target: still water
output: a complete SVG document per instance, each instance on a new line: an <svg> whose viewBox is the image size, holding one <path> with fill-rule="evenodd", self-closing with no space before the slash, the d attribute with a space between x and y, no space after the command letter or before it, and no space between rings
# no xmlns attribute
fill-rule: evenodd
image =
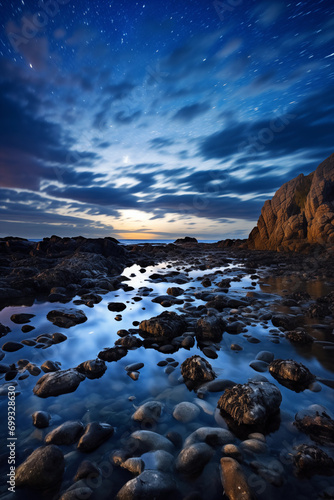
<svg viewBox="0 0 334 500"><path fill-rule="evenodd" d="M39 377L30 376L18 382L17 389L21 393L16 399L17 464L21 463L34 449L42 445L45 434L67 420L81 420L84 424L94 421L107 422L115 427L115 434L95 451L87 455L76 450L76 445L61 447L66 459L66 469L61 491L70 486L79 464L87 458L101 467L104 476L90 486L93 490L93 499L112 499L119 489L134 476L127 471L114 466L111 460L111 451L122 448L131 433L141 428L141 424L130 419L137 407L149 400L158 400L164 404L162 416L151 430L163 435L172 430L180 433L184 439L200 426L228 427L216 409L220 393L206 393L203 399L199 399L194 391L190 392L180 379L180 363L195 353L204 356L196 344L189 350L182 349L172 354L164 354L156 350L141 348L128 351L127 356L117 362L107 363L107 370L101 379L83 381L74 393L43 399L34 395L32 390ZM117 330L133 328L133 324L157 315L165 310L160 304L151 302L154 297L165 294L169 286L180 286L185 292L179 298L185 300L185 304L171 306L168 310L183 313L186 305L197 306L205 304L193 295L204 290L200 280L208 274L218 281L222 278L240 277L240 281L232 281L229 295L242 298L249 290L272 293L279 297L283 284L269 281L251 286L251 279L237 263L210 270L190 270L170 261L147 269L142 274L138 265L125 269L123 275L130 279L126 283L135 289L127 292L121 289L104 295L103 300L92 308L73 305L73 301L63 304L36 301L31 307L8 307L0 311L0 322L13 330L2 341L19 341L47 333L62 332L68 337L65 342L43 349L25 346L17 352L6 354L1 363L10 364L24 358L39 366L46 360L59 361L62 369L73 368L83 361L96 358L99 351L106 347L112 347L118 338ZM334 412L334 390L322 383L320 392L305 391L297 394L282 386L267 373L263 373L269 380L278 386L283 396L278 429L267 436L268 453L264 455L245 455L245 465L255 460L273 464L282 476L282 486L276 487L263 480L257 481L258 476L253 476L254 490L260 499L317 499L322 491L334 483L333 479L317 475L310 479L298 479L294 477L292 463L285 459L294 445L313 442L306 436L295 429L293 423L296 412L313 404L322 404L330 411ZM277 330L274 337L269 331L275 330L270 321L253 320L247 327L247 335L258 339L258 343L250 343L244 334L232 335L225 333L217 351L218 358L209 360L218 378L231 380L237 383L245 383L257 374L249 365L259 351L267 350L274 352L275 358L292 359L303 363L317 376L324 379L334 379L333 351L324 349L322 343L304 347L291 345ZM222 499L222 492L218 464L223 454L219 446L213 457L200 476L190 480L175 475L180 493L180 499L193 491L199 491L205 499ZM71 307L83 308L88 320L84 323L65 330L55 326L45 318L51 309ZM7 487L4 480L8 466L6 461L7 415L7 399L5 395L0 398L1 425L2 473L1 498L7 498ZM177 422L172 415L175 405L183 401L195 402L202 410L194 422L184 423ZM167 282L156 283L148 278L153 273L166 273L175 270L175 266L187 278L187 284L175 284L170 277ZM29 333L22 333L20 325L14 325L9 318L13 313L29 312L36 315L30 322L36 329ZM31 415L38 410L48 411L53 416L49 428L40 430L33 427ZM124 366L139 361L144 363L138 380L134 381L127 374ZM115 320L116 313L108 311L108 302L124 302L127 307L122 313L122 321ZM312 328L312 321L308 331L318 340L330 341L332 334ZM172 357L179 365L170 373L166 373L166 368L157 366L158 362ZM48 498L41 494L18 490L14 497L20 499ZM132 299L141 287L150 287L152 291L137 302ZM230 344L239 343L243 350L233 351ZM314 289L318 291L321 284L314 283ZM153 467L148 455L147 466ZM238 445L241 439L235 438L234 443ZM334 289L328 285L326 290Z"/></svg>

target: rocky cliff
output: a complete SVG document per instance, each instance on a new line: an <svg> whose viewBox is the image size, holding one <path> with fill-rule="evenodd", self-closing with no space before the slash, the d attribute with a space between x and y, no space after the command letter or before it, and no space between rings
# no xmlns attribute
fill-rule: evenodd
<svg viewBox="0 0 334 500"><path fill-rule="evenodd" d="M307 176L301 174L285 184L277 191L272 199L266 201L262 209L257 225L249 235L248 244L249 248L261 250L290 251L302 251L314 244L334 247L334 154L319 165L316 170Z"/></svg>

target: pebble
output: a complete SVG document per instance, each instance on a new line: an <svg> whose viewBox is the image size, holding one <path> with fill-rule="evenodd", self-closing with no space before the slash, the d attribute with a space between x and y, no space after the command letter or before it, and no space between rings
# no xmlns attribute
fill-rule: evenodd
<svg viewBox="0 0 334 500"><path fill-rule="evenodd" d="M182 402L175 406L175 407L173 411L173 417L177 420L181 422L186 423L196 419L200 413L200 408L195 404L188 402Z"/></svg>

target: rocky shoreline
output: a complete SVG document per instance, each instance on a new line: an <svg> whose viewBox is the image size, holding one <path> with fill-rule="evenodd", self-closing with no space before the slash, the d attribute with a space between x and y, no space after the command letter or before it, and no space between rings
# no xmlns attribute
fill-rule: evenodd
<svg viewBox="0 0 334 500"><path fill-rule="evenodd" d="M334 427L332 397L320 404L319 393L332 390L334 382L309 368L307 359L321 350L318 360L332 371L331 357L334 347L334 269L332 252L316 248L305 256L244 249L244 242L221 242L209 245L186 239L167 245L140 244L123 247L113 239L97 240L53 237L36 243L10 238L0 241L3 276L1 282L1 304L5 313L7 306L20 304L31 305L40 297L50 302L46 322L62 331L50 333L34 332L34 313L28 308L10 315L10 323L0 325L3 341L0 367L3 396L10 384L16 388L17 404L28 389L35 406L30 411L33 426L39 431L32 440L33 447L23 447L16 473L17 494L32 498L72 499L79 498L115 498L119 499L168 498L172 495L181 499L221 498L250 500L280 497L281 488L287 498L307 499L306 489L294 494L303 484L293 477L316 477L311 487L313 498L334 498L333 489L316 479L334 474ZM104 307L115 321L123 321L131 307L151 304L158 313L151 315L142 308L141 316L128 327L117 330L117 340L74 365L63 368L54 358L39 364L20 357L21 348L43 351L67 344L72 331L85 325L93 309L105 303L104 297L114 292L114 298ZM71 419L53 402L79 393L81 398L92 398L89 382L102 389L112 370L124 371L130 384L140 384L146 369L154 370L145 354L155 353L162 358L153 368L162 370L169 384L167 400L163 389L154 391L154 395L130 396L127 401L97 396L88 421L74 413ZM232 367L235 359L244 359L245 376L232 370L233 377L221 376L228 365L221 365L221 355ZM291 393L312 403L301 408L297 404L293 420L286 416ZM122 275L123 269L135 265L137 270L134 276L145 276L145 286L136 288L129 277ZM284 430L297 441L278 449L271 437ZM106 461L113 469L114 484L102 474ZM19 341L11 340L11 335L20 329L25 337ZM313 282L318 288L314 295L307 291ZM117 299L117 291L124 293L128 300ZM139 404L128 406L137 398ZM152 265L158 270L148 273Z"/></svg>

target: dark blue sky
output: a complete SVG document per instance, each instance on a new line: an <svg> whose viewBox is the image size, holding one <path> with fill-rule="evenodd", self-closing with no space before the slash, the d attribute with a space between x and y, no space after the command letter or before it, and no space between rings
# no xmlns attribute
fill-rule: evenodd
<svg viewBox="0 0 334 500"><path fill-rule="evenodd" d="M334 22L332 1L269 1L249 0L203 1L79 1L58 0L46 1L1 1L0 80L0 236L16 235L34 238L52 235L114 236L120 238L171 238L188 233L204 239L221 239L225 237L245 237L256 223L264 200L271 197L281 184L300 173L309 173L334 150Z"/></svg>

